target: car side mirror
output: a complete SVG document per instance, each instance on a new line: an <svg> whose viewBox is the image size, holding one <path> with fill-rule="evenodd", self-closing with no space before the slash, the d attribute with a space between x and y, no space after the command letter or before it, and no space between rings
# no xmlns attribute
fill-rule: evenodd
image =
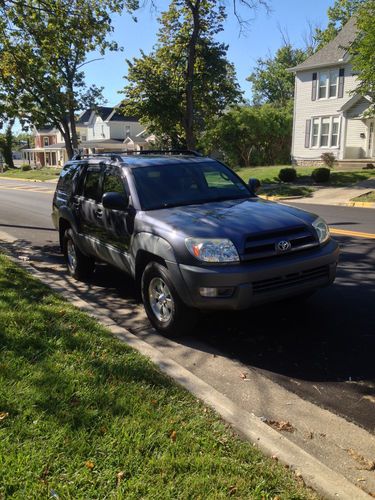
<svg viewBox="0 0 375 500"><path fill-rule="evenodd" d="M261 186L261 182L256 178L250 178L248 182L248 186L251 193L256 194L258 190L259 190Z"/></svg>
<svg viewBox="0 0 375 500"><path fill-rule="evenodd" d="M102 204L104 208L113 210L126 211L129 205L129 197L125 193L123 194L116 192L108 192L103 194L102 200Z"/></svg>

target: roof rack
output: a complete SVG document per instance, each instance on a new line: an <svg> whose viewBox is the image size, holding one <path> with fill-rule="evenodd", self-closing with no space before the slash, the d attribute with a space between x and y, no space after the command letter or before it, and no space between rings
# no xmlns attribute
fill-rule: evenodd
<svg viewBox="0 0 375 500"><path fill-rule="evenodd" d="M153 150L131 151L118 151L114 152L92 153L87 154L78 152L72 158L72 160L80 160L88 158L99 157L105 157L110 159L114 161L121 161L124 155L126 156L149 155L189 155L201 158L202 154L196 151L192 150L183 150L175 149L165 150L161 149L159 150Z"/></svg>

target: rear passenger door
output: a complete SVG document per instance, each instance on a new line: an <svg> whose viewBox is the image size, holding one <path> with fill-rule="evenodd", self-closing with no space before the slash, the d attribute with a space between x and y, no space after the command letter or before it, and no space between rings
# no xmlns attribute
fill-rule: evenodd
<svg viewBox="0 0 375 500"><path fill-rule="evenodd" d="M102 167L98 164L91 165L89 164L86 171L80 191L81 191L79 196L77 196L77 207L79 211L79 218L81 225L81 232L84 236L86 241L96 252L101 249L97 246L101 244L100 240L103 232L103 208L101 204L102 192Z"/></svg>
<svg viewBox="0 0 375 500"><path fill-rule="evenodd" d="M103 209L103 229L105 233L105 238L106 244L110 246L112 251L112 259L116 265L120 265L124 264L128 269L128 255L131 235L133 231L134 214L131 210L125 211L107 209ZM103 193L112 192L129 195L129 190L125 178L122 177L119 167L115 166L106 166L104 173L102 191Z"/></svg>

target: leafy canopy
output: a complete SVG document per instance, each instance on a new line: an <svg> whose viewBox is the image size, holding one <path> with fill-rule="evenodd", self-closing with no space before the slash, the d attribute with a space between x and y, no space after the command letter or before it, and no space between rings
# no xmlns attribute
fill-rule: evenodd
<svg viewBox="0 0 375 500"><path fill-rule="evenodd" d="M334 5L328 9L328 24L326 29L317 28L314 36L316 43L316 50L318 50L328 43L333 40L341 29L367 0L335 0Z"/></svg>
<svg viewBox="0 0 375 500"><path fill-rule="evenodd" d="M359 10L357 21L357 26L359 31L359 35L349 50L353 57L352 62L354 71L358 74L358 85L355 91L364 96L368 96L372 99L373 107L369 111L375 113L375 25L374 21L375 17L375 0L367 0Z"/></svg>
<svg viewBox="0 0 375 500"><path fill-rule="evenodd" d="M108 37L113 31L111 13L120 12L125 8L134 8L138 3L134 0L42 0L36 4L33 0L4 0L0 5L0 87L6 94L8 100L21 118L28 120L38 126L49 123L58 127L64 136L68 151L77 146L74 118L75 112L102 99L101 90L94 85L88 87L85 82L84 66L88 63L87 56L91 51L96 50L103 54L107 50L118 50L116 42L109 41Z"/></svg>
<svg viewBox="0 0 375 500"><path fill-rule="evenodd" d="M272 103L277 105L284 106L294 98L294 74L287 71L287 69L297 65L304 61L307 56L306 52L301 49L295 48L289 43L285 43L282 47L278 49L274 57L269 57L265 59L258 59L254 70L247 79L252 84L253 98L254 104Z"/></svg>
<svg viewBox="0 0 375 500"><path fill-rule="evenodd" d="M292 114L288 108L282 108L267 104L261 106L238 106L233 108L227 113L216 119L209 130L203 135L202 142L205 150L209 153L213 151L222 153L224 160L234 167L246 167L254 165L266 165L287 163L290 159L290 147L292 124Z"/></svg>
<svg viewBox="0 0 375 500"><path fill-rule="evenodd" d="M141 53L141 57L128 61L129 68L124 92L125 96L123 107L125 114L132 114L141 117L141 121L148 125L149 130L174 147L186 146L187 126L187 93L190 92L193 97L193 123L195 134L199 135L208 123L218 114L222 113L228 105L239 100L240 94L233 65L227 61L227 45L215 41L215 35L222 31L225 14L224 7L214 0L201 0L199 7L199 27L193 62L194 75L188 77L188 63L192 40L192 31L194 24L193 15L185 0L172 0L168 10L162 14L159 20L161 25L158 34L158 42L150 54ZM192 88L188 89L191 82Z"/></svg>

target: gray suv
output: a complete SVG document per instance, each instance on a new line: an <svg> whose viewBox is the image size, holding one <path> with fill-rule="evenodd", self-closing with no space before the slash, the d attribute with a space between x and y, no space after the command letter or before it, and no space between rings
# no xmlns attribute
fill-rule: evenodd
<svg viewBox="0 0 375 500"><path fill-rule="evenodd" d="M138 285L147 315L157 329L167 335L176 335L190 329L199 310L238 310L291 297L304 297L334 281L339 252L337 243L331 239L326 223L314 214L259 198L239 176L219 161L196 154L149 153L140 155L112 154L78 156L64 166L54 195L52 218L60 236L60 245L65 256L68 272L77 279L86 279L93 273L96 261L103 261L131 275Z"/></svg>

